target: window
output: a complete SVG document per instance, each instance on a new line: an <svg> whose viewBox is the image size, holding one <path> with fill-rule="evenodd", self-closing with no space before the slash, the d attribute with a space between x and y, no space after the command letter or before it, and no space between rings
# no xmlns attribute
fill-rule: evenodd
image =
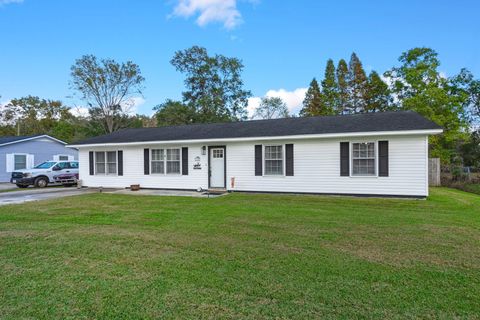
<svg viewBox="0 0 480 320"><path fill-rule="evenodd" d="M48 169L55 165L57 163L52 161L46 161L48 162L44 162L40 164L35 167L37 169Z"/></svg>
<svg viewBox="0 0 480 320"><path fill-rule="evenodd" d="M223 151L225 150L221 149L214 149L213 152L212 156L214 157L212 158L223 158Z"/></svg>
<svg viewBox="0 0 480 320"><path fill-rule="evenodd" d="M27 167L27 156L25 155L14 154L14 170L19 170L26 169Z"/></svg>
<svg viewBox="0 0 480 320"><path fill-rule="evenodd" d="M95 160L96 174L116 174L117 172L117 152L115 151L109 151L105 152L95 152Z"/></svg>
<svg viewBox="0 0 480 320"><path fill-rule="evenodd" d="M96 170L96 174L105 174L105 152L95 152L95 160Z"/></svg>
<svg viewBox="0 0 480 320"><path fill-rule="evenodd" d="M73 169L78 169L79 167L78 162L69 162L69 167Z"/></svg>
<svg viewBox="0 0 480 320"><path fill-rule="evenodd" d="M68 161L68 155L59 155L59 161Z"/></svg>
<svg viewBox="0 0 480 320"><path fill-rule="evenodd" d="M181 166L180 157L180 151L179 147L174 149L151 149L151 174L180 174Z"/></svg>
<svg viewBox="0 0 480 320"><path fill-rule="evenodd" d="M164 174L165 172L165 162L164 164L165 158L164 149L152 149L151 164L151 173L154 174Z"/></svg>
<svg viewBox="0 0 480 320"><path fill-rule="evenodd" d="M369 142L365 143L352 143L352 176L372 176L376 175L376 167L375 162L376 158L375 149L375 142Z"/></svg>
<svg viewBox="0 0 480 320"><path fill-rule="evenodd" d="M180 172L180 149L167 149L167 174L170 173L175 173L179 174Z"/></svg>
<svg viewBox="0 0 480 320"><path fill-rule="evenodd" d="M57 163L56 166L57 167L61 169L59 170L68 169L69 167L69 166L67 162L59 162L61 163Z"/></svg>
<svg viewBox="0 0 480 320"><path fill-rule="evenodd" d="M264 152L265 152L265 166L264 175L283 175L283 145L278 145L276 146L265 146Z"/></svg>
<svg viewBox="0 0 480 320"><path fill-rule="evenodd" d="M116 174L117 172L117 153L114 151L110 151L108 152L107 153L107 174Z"/></svg>

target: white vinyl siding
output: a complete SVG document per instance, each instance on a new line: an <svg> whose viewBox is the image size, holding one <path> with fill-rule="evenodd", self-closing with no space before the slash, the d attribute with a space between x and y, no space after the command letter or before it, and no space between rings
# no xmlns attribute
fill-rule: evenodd
<svg viewBox="0 0 480 320"><path fill-rule="evenodd" d="M225 143L226 173L227 189L233 191L288 192L346 194L399 195L424 196L428 195L427 162L428 152L426 135L394 136L378 136L369 137L356 137L349 142L360 142L389 140L389 177L368 176L340 177L340 142L350 140L345 138L303 139L233 142ZM80 148L80 176L85 186L96 187L113 187L124 188L136 183L145 188L186 189L208 188L208 155L202 155L202 147L209 144L192 142L184 145L188 150L189 167L193 168L198 156L201 169L189 170L189 174L184 176L175 174L161 176L144 174L144 164L143 149L165 149L165 145L146 144L135 146L118 145L118 149L123 149L124 165L128 167L128 172L124 172L124 176L104 175L89 175L88 152L91 148ZM294 143L295 176L255 176L255 159L254 146L259 144L268 145L284 145L288 143ZM96 147L92 151L107 151L106 147ZM235 178L235 185L232 189L231 178ZM213 143L209 145L218 147L219 143Z"/></svg>

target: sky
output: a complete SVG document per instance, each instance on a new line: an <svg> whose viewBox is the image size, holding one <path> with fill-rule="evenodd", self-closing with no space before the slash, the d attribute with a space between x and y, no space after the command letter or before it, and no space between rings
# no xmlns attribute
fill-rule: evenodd
<svg viewBox="0 0 480 320"><path fill-rule="evenodd" d="M153 107L169 99L181 99L184 78L169 62L175 51L198 45L207 48L210 54L216 53L241 59L245 66L243 77L246 89L251 90L253 96L250 100L249 113L253 112L262 96L281 96L293 113L298 111L309 83L313 77L323 78L326 61L330 58L337 62L342 58L348 60L352 52L357 52L367 72L375 70L381 73L397 65L401 53L414 47L425 46L437 50L441 63L440 70L450 77L464 67L472 71L476 78L480 78L480 1L412 0L393 1L341 0L332 1L320 0L0 0L0 103L28 95L61 100L68 105L80 107L86 104L77 97L69 86L71 65L84 54L93 54L100 58L112 58L120 62L130 60L138 64L146 80L143 96L135 97L135 109L138 113L151 115Z"/></svg>

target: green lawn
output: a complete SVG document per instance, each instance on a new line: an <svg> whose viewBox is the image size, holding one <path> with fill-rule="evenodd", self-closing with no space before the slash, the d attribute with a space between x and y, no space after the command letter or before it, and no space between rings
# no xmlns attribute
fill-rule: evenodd
<svg viewBox="0 0 480 320"><path fill-rule="evenodd" d="M435 188L427 201L365 198L234 194L214 199L93 194L14 206L0 207L0 319L39 318L114 318L118 319L147 318L253 318L293 318L300 319L323 318L480 318L480 196L456 190Z"/></svg>

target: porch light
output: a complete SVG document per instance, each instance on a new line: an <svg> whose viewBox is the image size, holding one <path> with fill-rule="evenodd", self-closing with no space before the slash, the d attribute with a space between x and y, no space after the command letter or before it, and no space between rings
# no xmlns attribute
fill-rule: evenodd
<svg viewBox="0 0 480 320"><path fill-rule="evenodd" d="M201 150L201 154L204 155L206 155L206 146L202 146Z"/></svg>

